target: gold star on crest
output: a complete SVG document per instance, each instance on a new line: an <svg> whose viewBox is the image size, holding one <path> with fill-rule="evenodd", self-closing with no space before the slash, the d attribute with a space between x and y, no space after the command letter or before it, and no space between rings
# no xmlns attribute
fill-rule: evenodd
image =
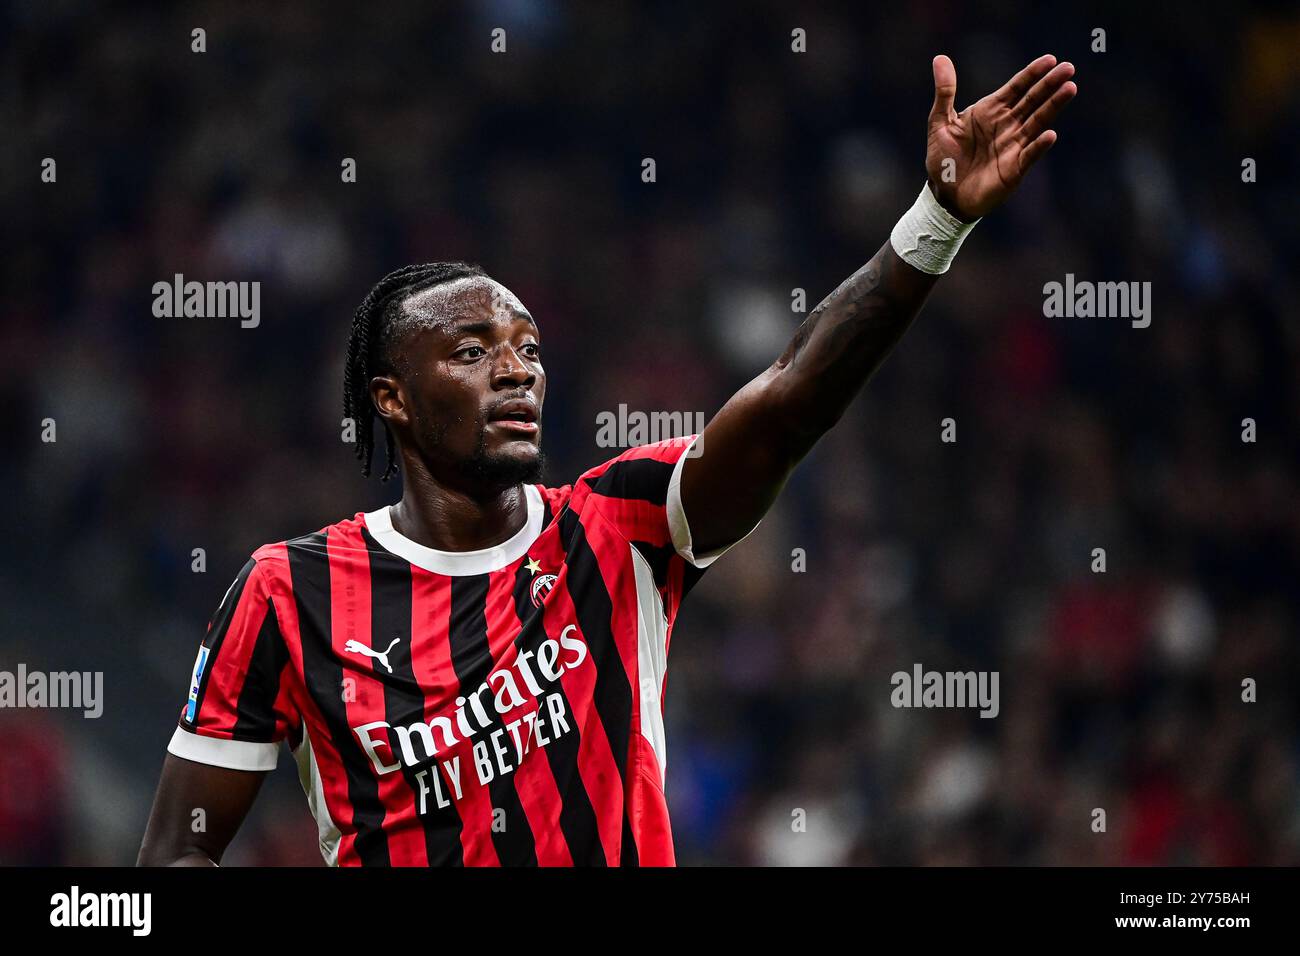
<svg viewBox="0 0 1300 956"><path fill-rule="evenodd" d="M541 571L540 563L534 558L530 556L528 561L526 567L531 573L535 574Z"/></svg>

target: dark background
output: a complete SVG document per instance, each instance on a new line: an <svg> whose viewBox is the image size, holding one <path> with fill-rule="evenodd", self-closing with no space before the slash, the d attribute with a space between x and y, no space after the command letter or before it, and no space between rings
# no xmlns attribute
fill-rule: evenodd
<svg viewBox="0 0 1300 956"><path fill-rule="evenodd" d="M106 712L96 721L65 711L0 711L0 863L132 863L206 618L253 549L397 499L399 487L364 481L340 437L342 356L352 311L378 276L409 261L478 260L539 318L548 372L546 483L560 485L614 453L595 446L596 414L618 408L711 413L780 352L799 322L790 293L805 288L810 308L874 253L921 186L933 54L954 57L961 109L1044 51L1075 62L1080 93L1058 124L1061 139L1011 202L979 225L896 355L799 470L760 530L711 570L687 601L674 634L667 694L669 796L681 862L790 864L1300 864L1300 737L1297 733L1297 299L1300 16L1288 5L1118 5L1071 11L1058 4L486 3L326 6L212 2L149 7L51 1L3 9L3 261L0 669L103 670ZM285 757L226 859L237 864L319 863L311 818ZM1001 715L890 707L890 674L919 662L929 669L998 669ZM262 281L261 327L242 330L237 319L155 319L151 286L180 272L188 279ZM1044 318L1042 286L1070 272L1083 280L1152 282L1153 321ZM939 442L942 418L957 419L958 442ZM358 182L340 182L342 158L357 159ZM207 53L190 52L192 28L207 29ZM1107 549L1107 573L1090 572L1092 548ZM57 159L57 184L39 181L45 156ZM490 52L492 28L507 30L507 53ZM793 28L807 30L808 53L790 52ZM1243 678L1258 680L1258 703L1241 702ZM642 158L656 159L658 182L641 182ZM1258 182L1242 183L1242 158L1257 160ZM39 440L45 417L57 420L57 443ZM1095 27L1107 30L1107 53L1090 52ZM193 548L206 549L207 573L191 572ZM1258 442L1240 440L1244 417L1257 421ZM1107 833L1090 829L1096 807L1108 811ZM791 832L794 809L807 811L807 833ZM792 549L806 549L807 571L792 572Z"/></svg>

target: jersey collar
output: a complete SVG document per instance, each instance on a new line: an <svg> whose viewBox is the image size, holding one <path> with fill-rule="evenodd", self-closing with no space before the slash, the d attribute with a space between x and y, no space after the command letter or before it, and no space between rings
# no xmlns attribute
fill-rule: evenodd
<svg viewBox="0 0 1300 956"><path fill-rule="evenodd" d="M541 533L545 512L537 485L525 484L524 488L528 512L527 520L522 528L506 541L485 549L456 552L438 550L421 545L398 532L392 525L390 506L363 515L366 526L372 536L384 549L427 571L438 574L456 576L485 574L508 566L523 556Z"/></svg>

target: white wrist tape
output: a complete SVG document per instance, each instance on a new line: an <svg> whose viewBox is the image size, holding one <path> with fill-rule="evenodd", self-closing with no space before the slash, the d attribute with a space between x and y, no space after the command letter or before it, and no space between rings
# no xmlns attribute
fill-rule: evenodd
<svg viewBox="0 0 1300 956"><path fill-rule="evenodd" d="M946 272L965 238L978 222L965 223L956 218L939 204L927 182L913 205L896 224L890 235L891 245L900 258L919 270L931 274L942 274Z"/></svg>

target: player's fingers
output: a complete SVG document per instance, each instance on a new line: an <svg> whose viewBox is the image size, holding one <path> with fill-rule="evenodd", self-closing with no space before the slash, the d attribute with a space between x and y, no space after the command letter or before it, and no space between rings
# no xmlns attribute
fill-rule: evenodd
<svg viewBox="0 0 1300 956"><path fill-rule="evenodd" d="M1024 96L1013 108L1013 115L1022 120L1030 116L1067 80L1075 73L1074 65L1065 61L1054 67L1031 87Z"/></svg>
<svg viewBox="0 0 1300 956"><path fill-rule="evenodd" d="M1054 55L1046 54L1034 60L1009 80L993 95L1010 107L1018 102L1037 80L1051 70L1056 64L1056 59Z"/></svg>
<svg viewBox="0 0 1300 956"><path fill-rule="evenodd" d="M1057 139L1057 133L1053 130L1046 130L1027 147L1021 150L1019 160L1019 169L1022 174L1047 152Z"/></svg>
<svg viewBox="0 0 1300 956"><path fill-rule="evenodd" d="M1067 81L1058 88L1043 105L1039 107L1020 129L1017 137L1022 144L1035 142L1041 134L1049 128L1056 117L1064 107L1074 96L1078 87L1071 81Z"/></svg>
<svg viewBox="0 0 1300 956"><path fill-rule="evenodd" d="M935 97L930 116L931 123L950 120L955 113L954 106L956 88L956 76L955 67L950 58L941 54L933 58L932 65L935 87Z"/></svg>

